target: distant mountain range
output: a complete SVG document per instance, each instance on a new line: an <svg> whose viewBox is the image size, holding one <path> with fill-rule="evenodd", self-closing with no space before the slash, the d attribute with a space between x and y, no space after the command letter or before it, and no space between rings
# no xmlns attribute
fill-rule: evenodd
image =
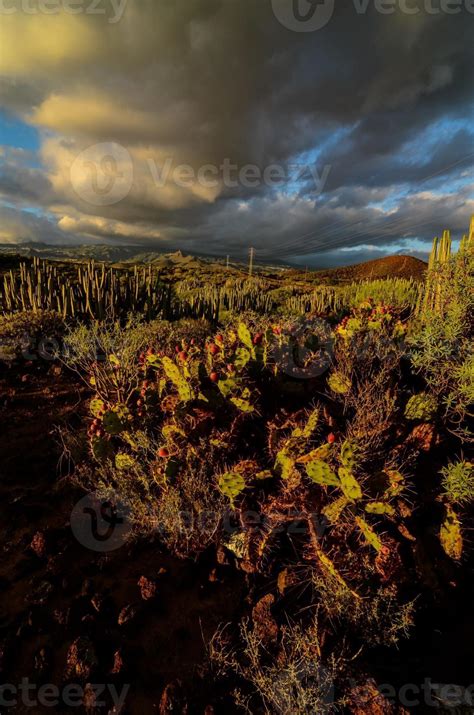
<svg viewBox="0 0 474 715"><path fill-rule="evenodd" d="M224 264L226 259L202 255L185 255L180 251L169 253L154 251L137 246L94 245L58 246L32 242L17 244L0 244L0 257L22 256L31 258L35 256L45 259L67 261L95 260L113 264L136 263L147 263L158 264L164 267L178 264L189 267L212 263ZM411 256L395 255L345 267L311 271L317 272L320 277L329 281L346 282L353 280L380 279L390 277L421 278L426 270L426 262ZM264 269L285 270L301 275L301 271L281 262L273 265L266 264ZM234 261L231 265L241 269L246 263Z"/></svg>
<svg viewBox="0 0 474 715"><path fill-rule="evenodd" d="M143 253L143 248L134 246L96 245L69 245L59 246L36 242L26 242L17 244L0 244L0 254L29 256L30 257L37 256L46 259L72 260L89 259L94 259L99 261L114 262L130 259L138 260L141 255L145 261L147 257L155 258L163 253L160 252Z"/></svg>

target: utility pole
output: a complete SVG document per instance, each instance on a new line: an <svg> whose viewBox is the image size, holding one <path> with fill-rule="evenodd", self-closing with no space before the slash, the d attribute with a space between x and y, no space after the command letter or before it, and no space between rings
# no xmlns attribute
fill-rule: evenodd
<svg viewBox="0 0 474 715"><path fill-rule="evenodd" d="M229 255L227 255L226 260L226 268L229 269L229 257L230 259Z"/></svg>
<svg viewBox="0 0 474 715"><path fill-rule="evenodd" d="M253 273L253 269L255 253L255 250L252 246L249 250L249 277L252 277Z"/></svg>

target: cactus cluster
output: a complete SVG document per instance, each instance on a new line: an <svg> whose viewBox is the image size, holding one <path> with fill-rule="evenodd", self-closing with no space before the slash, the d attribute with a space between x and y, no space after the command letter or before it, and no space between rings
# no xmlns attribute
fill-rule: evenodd
<svg viewBox="0 0 474 715"><path fill-rule="evenodd" d="M94 261L67 269L52 262L41 260L35 257L31 264L21 262L18 274L11 271L4 276L3 284L0 288L0 305L5 312L52 310L57 312L65 318L92 319L104 320L125 317L128 312L140 313L149 318L165 314L171 311L171 289L161 281L159 274L153 271L151 266L140 268L136 266L132 271L113 268L107 268L105 264L96 265Z"/></svg>
<svg viewBox="0 0 474 715"><path fill-rule="evenodd" d="M108 266L93 261L65 266L34 257L31 263L22 262L18 271L10 270L0 283L0 310L6 313L29 310L36 312L43 310L55 311L65 318L104 320L125 318L131 312L140 314L148 319L159 318L170 320L185 318L204 318L216 324L223 314L239 314L250 311L263 315L273 315L278 310L287 315L321 314L336 313L368 291L386 291L400 297L398 302L411 306L416 304L418 287L414 282L398 279L345 286L292 286L285 290L275 287L271 279L233 277L220 284L179 276L165 278L162 269L151 264L131 268Z"/></svg>
<svg viewBox="0 0 474 715"><path fill-rule="evenodd" d="M429 260L427 277L424 288L424 294L418 304L418 310L425 319L432 313L440 314L444 311L443 300L443 290L445 278L444 271L445 267L449 265L452 257L452 242L450 230L445 230L441 238L434 238L432 249ZM474 215L470 223L469 233L463 236L460 243L459 255L472 255L474 251Z"/></svg>

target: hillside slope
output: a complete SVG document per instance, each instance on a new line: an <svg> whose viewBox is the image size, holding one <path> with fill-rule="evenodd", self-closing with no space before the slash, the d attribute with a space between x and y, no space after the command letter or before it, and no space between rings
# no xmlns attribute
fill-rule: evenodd
<svg viewBox="0 0 474 715"><path fill-rule="evenodd" d="M411 256L395 255L345 267L331 269L319 272L318 275L332 281L342 282L351 281L372 280L390 278L412 278L418 280L422 279L428 265L423 261Z"/></svg>

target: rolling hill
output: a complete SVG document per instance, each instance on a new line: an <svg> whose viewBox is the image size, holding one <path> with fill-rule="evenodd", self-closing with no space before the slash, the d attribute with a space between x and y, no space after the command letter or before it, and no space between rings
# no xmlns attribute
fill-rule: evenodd
<svg viewBox="0 0 474 715"><path fill-rule="evenodd" d="M331 269L318 272L318 276L332 282L345 282L391 278L412 278L417 280L421 280L425 273L427 266L425 262L412 256L400 255L395 255L348 266Z"/></svg>

